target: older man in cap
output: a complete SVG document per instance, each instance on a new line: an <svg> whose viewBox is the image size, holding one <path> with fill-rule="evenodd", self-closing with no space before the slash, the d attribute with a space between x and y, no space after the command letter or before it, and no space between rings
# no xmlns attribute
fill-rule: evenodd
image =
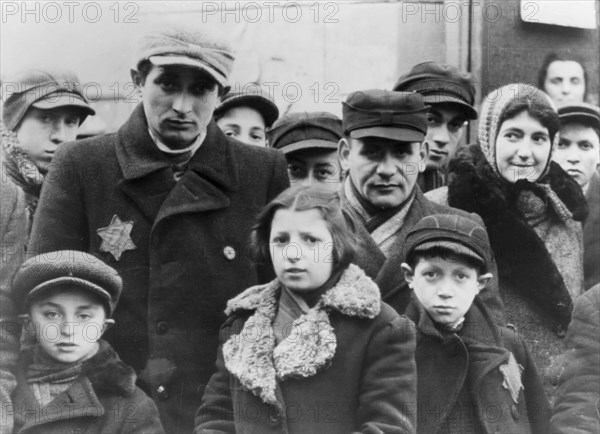
<svg viewBox="0 0 600 434"><path fill-rule="evenodd" d="M140 384L157 402L166 433L192 432L194 415L216 360L219 327L225 318L223 313L227 300L246 288L270 276L262 275L251 262L245 249L254 215L289 184L283 155L271 149L248 146L225 136L211 118L219 97L226 87L233 60L229 46L211 35L182 28L171 28L142 37L132 76L143 99L119 132L66 145L57 153L54 167L48 175L54 179L43 191L29 247L32 254L59 249L77 249L93 253L117 270L123 279L124 287L120 305L114 316L119 325L105 335L125 362L136 369Z"/></svg>
<svg viewBox="0 0 600 434"><path fill-rule="evenodd" d="M364 251L357 255L357 264L376 280L381 290L383 299L402 314L410 301L410 290L404 280L401 267L403 248L407 233L424 216L435 214L458 214L472 219L484 226L479 216L431 202L425 198L417 183L418 176L425 168L428 155L428 146L424 140L427 130L426 107L420 94L413 92L399 92L383 90L367 90L351 93L343 104L343 127L345 137L340 141L339 152L342 167L349 173L343 185L343 197L347 207L363 225L364 231L358 234L362 241ZM500 299L497 290L497 284L493 284L491 290L482 295L499 321L504 322Z"/></svg>
<svg viewBox="0 0 600 434"><path fill-rule="evenodd" d="M460 72L455 66L428 61L416 65L406 74L400 77L394 87L394 91L416 92L422 95L424 103L428 106L427 115L427 132L425 138L429 148L429 154L426 168L419 177L418 181L423 193L446 185L446 172L449 162L455 155L461 138L468 121L477 119L478 115L474 107L475 88L471 74Z"/></svg>

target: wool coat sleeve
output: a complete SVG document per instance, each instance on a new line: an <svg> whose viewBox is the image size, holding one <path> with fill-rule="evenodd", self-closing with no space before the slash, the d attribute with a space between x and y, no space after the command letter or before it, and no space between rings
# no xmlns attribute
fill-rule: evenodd
<svg viewBox="0 0 600 434"><path fill-rule="evenodd" d="M576 301L571 322L569 326L566 338L567 349L564 357L563 370L559 383L559 387L551 421L551 433L589 434L600 432L600 285L597 285L580 296Z"/></svg>
<svg viewBox="0 0 600 434"><path fill-rule="evenodd" d="M363 374L357 412L357 419L361 434L387 433L416 433L416 409L417 373L415 360L416 338L416 330L414 324L403 316L388 323L376 333L368 344L367 354L363 368Z"/></svg>

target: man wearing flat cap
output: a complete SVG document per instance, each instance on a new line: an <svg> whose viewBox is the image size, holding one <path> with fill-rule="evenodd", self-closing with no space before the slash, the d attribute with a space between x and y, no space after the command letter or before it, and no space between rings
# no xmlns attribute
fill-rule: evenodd
<svg viewBox="0 0 600 434"><path fill-rule="evenodd" d="M425 140L428 144L429 152L426 168L419 177L418 181L423 193L446 185L446 173L449 161L454 157L468 121L477 119L478 115L474 107L475 88L471 74L460 72L455 66L428 61L416 65L406 74L400 77L394 87L394 91L416 92L422 95L424 102L427 106L427 129Z"/></svg>
<svg viewBox="0 0 600 434"><path fill-rule="evenodd" d="M357 235L362 241L363 252L356 255L357 262L376 282L381 290L383 299L400 313L404 312L410 300L410 290L404 279L401 267L403 260L402 254L406 236L413 226L425 216L435 214L457 214L473 219L483 226L480 216L432 202L426 199L417 183L418 175L425 169L428 153L427 144L424 140L427 130L426 107L420 94L413 92L399 92L384 90L365 90L351 93L343 104L343 126L344 138L340 141L339 152L342 167L348 174L342 187L343 201L365 230ZM493 283L491 290L482 295L498 319L504 323L497 285Z"/></svg>
<svg viewBox="0 0 600 434"><path fill-rule="evenodd" d="M248 146L225 136L212 119L218 98L225 90L234 59L229 46L213 36L184 28L168 28L141 38L132 77L139 89L142 101L118 132L65 145L56 155L56 164L49 176L56 176L42 194L29 247L32 254L61 249L83 250L97 255L120 274L123 280L123 293L115 316L118 326L108 331L106 337L124 361L137 371L139 385L156 401L166 433L192 432L194 416L216 361L219 327L223 321L226 302L245 288L271 277L259 272L250 261L245 249L254 215L289 184L284 156L271 149Z"/></svg>

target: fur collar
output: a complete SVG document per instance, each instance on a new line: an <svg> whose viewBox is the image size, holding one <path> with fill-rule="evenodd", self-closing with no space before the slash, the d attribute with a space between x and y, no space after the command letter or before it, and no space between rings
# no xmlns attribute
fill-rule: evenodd
<svg viewBox="0 0 600 434"><path fill-rule="evenodd" d="M243 311L251 311L255 312L246 320L240 333L229 338L222 347L225 365L229 372L237 378L243 387L267 403L280 407L276 396L277 382L292 378L304 378L312 376L329 366L335 354L337 343L335 333L329 319L329 313L334 311L350 317L373 319L380 313L381 301L378 287L358 266L350 264L335 285L322 295L317 304L306 313L294 321L292 334L275 348L275 338L272 324L276 316L281 288L280 282L276 279L270 283L252 287L228 302L226 314L230 315Z"/></svg>
<svg viewBox="0 0 600 434"><path fill-rule="evenodd" d="M489 233L491 245L497 260L500 282L510 282L516 290L542 308L559 332L565 331L568 325L572 308L572 301L561 275L552 260L543 242L529 225L524 216L513 204L522 188L535 188L535 184L518 182L514 184L503 182L493 171L478 145L470 145L460 150L456 157L449 166L448 202L450 206L477 213L483 218ZM579 186L555 163L551 163L550 171L545 180L573 215L574 219L580 221L587 215L587 204Z"/></svg>

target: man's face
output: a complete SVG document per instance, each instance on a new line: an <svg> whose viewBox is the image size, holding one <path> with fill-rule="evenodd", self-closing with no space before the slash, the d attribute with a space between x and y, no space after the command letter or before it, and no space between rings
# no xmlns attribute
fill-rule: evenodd
<svg viewBox="0 0 600 434"><path fill-rule="evenodd" d="M585 81L583 68L577 61L554 61L548 66L544 87L545 92L552 98L558 108L573 103L578 103L583 102L585 90Z"/></svg>
<svg viewBox="0 0 600 434"><path fill-rule="evenodd" d="M456 153L459 142L462 136L467 119L462 109L458 105L450 103L433 104L427 112L428 128L425 139L429 148L429 155L427 163L427 168L432 169L447 168L449 160L453 158Z"/></svg>
<svg viewBox="0 0 600 434"><path fill-rule="evenodd" d="M218 98L218 87L216 82L206 73L196 68L177 65L168 66L153 66L144 81L136 70L131 72L134 80L140 87L143 100L143 106L149 128L161 142L173 149L182 149L192 144L201 133L205 131L211 120Z"/></svg>
<svg viewBox="0 0 600 434"><path fill-rule="evenodd" d="M593 128L577 123L571 123L563 126L560 131L560 141L553 153L553 158L569 175L575 179L583 189L587 186L591 177L596 170L600 161L600 139L597 132Z"/></svg>
<svg viewBox="0 0 600 434"><path fill-rule="evenodd" d="M398 206L409 197L415 186L419 173L424 170L427 157L427 145L419 142L407 142L377 137L366 137L361 139L353 138L340 140L340 159L343 169L348 171L351 181L363 197L373 205L380 208L390 208Z"/></svg>
<svg viewBox="0 0 600 434"><path fill-rule="evenodd" d="M227 110L217 122L217 124L226 136L232 137L246 144L264 147L267 143L265 130L266 128L264 120L261 114L253 108L245 106L238 106Z"/></svg>
<svg viewBox="0 0 600 434"><path fill-rule="evenodd" d="M42 173L46 173L56 150L59 145L64 142L75 140L81 119L81 112L75 107L66 106L49 109L39 109L34 107L30 107L25 116L17 128L16 133L19 144L22 149L40 170Z"/></svg>

